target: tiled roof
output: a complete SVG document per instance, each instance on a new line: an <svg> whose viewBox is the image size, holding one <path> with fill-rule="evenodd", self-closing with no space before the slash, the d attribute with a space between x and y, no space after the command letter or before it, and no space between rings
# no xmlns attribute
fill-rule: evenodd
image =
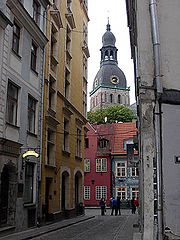
<svg viewBox="0 0 180 240"><path fill-rule="evenodd" d="M126 150L124 150L124 141L129 139L133 139L133 136L137 135L137 132L136 123L135 123L129 122L131 123L115 123L109 124L93 125L93 127L98 131L96 132L100 138L104 138L109 140L110 142L110 147L109 152L110 150L111 154L126 154ZM138 154L137 150L133 153Z"/></svg>
<svg viewBox="0 0 180 240"><path fill-rule="evenodd" d="M124 141L129 139L133 139L133 136L137 134L137 132L136 123L116 123L118 124L114 124L114 144L112 149L112 153L115 154L126 154L126 151L124 149ZM137 151L133 152L136 154L137 154Z"/></svg>

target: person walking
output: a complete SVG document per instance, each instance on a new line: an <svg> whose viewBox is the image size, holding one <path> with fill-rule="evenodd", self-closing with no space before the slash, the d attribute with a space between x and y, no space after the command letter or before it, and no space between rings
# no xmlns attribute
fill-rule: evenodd
<svg viewBox="0 0 180 240"><path fill-rule="evenodd" d="M100 203L101 211L101 215L105 215L105 199L103 198L101 198Z"/></svg>
<svg viewBox="0 0 180 240"><path fill-rule="evenodd" d="M121 214L121 208L120 210L121 205L120 196L118 196L117 199L117 215L119 213L120 216Z"/></svg>
<svg viewBox="0 0 180 240"><path fill-rule="evenodd" d="M137 208L139 205L139 201L138 197L135 201L134 199L134 203Z"/></svg>
<svg viewBox="0 0 180 240"><path fill-rule="evenodd" d="M136 207L134 197L131 201L132 214L135 214L136 210Z"/></svg>
<svg viewBox="0 0 180 240"><path fill-rule="evenodd" d="M115 209L115 215L117 215L117 198L116 200L113 196L112 205L112 209L111 214L112 216Z"/></svg>

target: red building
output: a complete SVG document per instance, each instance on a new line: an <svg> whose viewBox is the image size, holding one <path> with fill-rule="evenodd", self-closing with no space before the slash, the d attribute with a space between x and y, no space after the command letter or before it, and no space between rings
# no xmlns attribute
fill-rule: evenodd
<svg viewBox="0 0 180 240"><path fill-rule="evenodd" d="M87 136L85 140L84 163L84 202L85 206L94 206L99 205L99 201L103 195L107 201L107 204L109 204L110 194L111 188L110 183L111 185L110 172L111 172L110 165L110 158L111 148L110 144L112 136L111 134L113 126L108 126L112 124L90 125L88 122L87 126L88 130ZM111 135L106 135L109 133Z"/></svg>
<svg viewBox="0 0 180 240"><path fill-rule="evenodd" d="M132 143L133 137L137 131L135 123L116 123L110 124L92 125L88 123L87 126L88 130L89 130L85 139L84 164L84 202L85 206L95 206L99 205L99 201L101 197L105 197L108 206L109 204L109 200L111 196L117 197L115 189L115 181L117 187L118 185L119 177L116 170L115 166L117 165L116 161L118 162L122 160L127 162L127 157L126 144ZM125 196L129 195L128 190L129 186L125 183L131 182L131 188L135 183L137 188L138 179L134 180L128 172L132 172L132 169L128 168L128 164L126 162L125 166L126 166L125 172L127 173L121 180L125 186L126 192ZM137 155L137 151L135 151L135 155ZM123 155L125 157L122 159Z"/></svg>

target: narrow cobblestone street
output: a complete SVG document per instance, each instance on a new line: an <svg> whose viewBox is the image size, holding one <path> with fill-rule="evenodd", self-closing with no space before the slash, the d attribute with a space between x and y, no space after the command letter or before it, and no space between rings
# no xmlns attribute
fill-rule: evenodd
<svg viewBox="0 0 180 240"><path fill-rule="evenodd" d="M53 239L71 239L82 240L80 239L87 240L102 240L100 239L107 240L113 240L117 239L126 240L132 240L133 238L133 232L135 229L133 228L133 224L137 222L137 215L131 215L130 211L128 210L123 210L121 216L111 216L110 213L110 209L107 209L106 215L101 217L99 209L89 209L87 210L86 211L86 215L89 216L93 215L96 217L86 221L82 222L66 228L46 234L34 239L44 239L48 240Z"/></svg>
<svg viewBox="0 0 180 240"><path fill-rule="evenodd" d="M132 215L130 210L122 210L120 216L114 216L116 215L111 216L111 210L107 209L106 215L101 217L99 208L95 209L93 208L91 209L85 209L85 216L81 216L46 225L39 228L33 228L26 231L16 233L5 236L0 239L5 240L25 240L29 239L44 240L57 240L59 239L64 240L68 239L81 240L81 239L86 240L114 240L118 239L123 240L133 240L133 234L138 231L138 228L134 228L133 225L138 223L138 214Z"/></svg>

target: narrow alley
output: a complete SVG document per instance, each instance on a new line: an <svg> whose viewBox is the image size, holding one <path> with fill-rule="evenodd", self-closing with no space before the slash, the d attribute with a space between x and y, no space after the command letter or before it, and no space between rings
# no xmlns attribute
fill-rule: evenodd
<svg viewBox="0 0 180 240"><path fill-rule="evenodd" d="M1 238L1 240L26 240L24 239L48 240L52 239L55 240L60 239L64 240L68 239L81 240L81 239L86 240L114 240L118 239L125 240L133 240L133 234L138 231L137 224L138 218L138 214L132 215L130 210L122 210L121 215L115 216L116 215L111 216L111 210L107 209L106 215L101 217L100 212L100 208L96 209L86 209L85 216L83 217L77 217L75 222L71 223L72 219L65 220L60 222L48 225L40 228L36 228L23 232L10 235L6 237Z"/></svg>

